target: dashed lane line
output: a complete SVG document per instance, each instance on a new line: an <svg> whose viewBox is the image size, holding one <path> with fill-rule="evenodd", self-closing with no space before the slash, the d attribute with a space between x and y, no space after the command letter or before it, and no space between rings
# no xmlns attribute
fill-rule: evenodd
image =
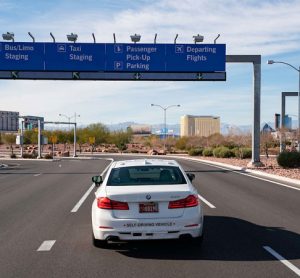
<svg viewBox="0 0 300 278"><path fill-rule="evenodd" d="M34 177L38 177L38 176L42 175L40 172L39 174L35 174Z"/></svg>
<svg viewBox="0 0 300 278"><path fill-rule="evenodd" d="M38 252L43 251L50 251L54 244L55 244L56 240L47 240L43 242L37 250Z"/></svg>
<svg viewBox="0 0 300 278"><path fill-rule="evenodd" d="M268 252L274 257L278 260L295 273L299 276L300 276L300 269L298 268L290 262L283 257L273 249L271 247L267 246L263 246L264 249Z"/></svg>
<svg viewBox="0 0 300 278"><path fill-rule="evenodd" d="M86 199L94 188L95 185L93 183L89 188L77 203L73 208L71 211L71 213L73 213L77 212ZM111 162L104 170L100 175L103 175L108 169L113 162L113 160L111 160Z"/></svg>

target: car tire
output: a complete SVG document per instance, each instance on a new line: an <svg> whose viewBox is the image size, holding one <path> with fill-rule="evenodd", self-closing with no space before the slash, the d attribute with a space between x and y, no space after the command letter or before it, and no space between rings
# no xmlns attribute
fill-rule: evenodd
<svg viewBox="0 0 300 278"><path fill-rule="evenodd" d="M107 248L108 246L108 242L105 240L100 240L95 238L93 234L92 237L93 245L98 248Z"/></svg>

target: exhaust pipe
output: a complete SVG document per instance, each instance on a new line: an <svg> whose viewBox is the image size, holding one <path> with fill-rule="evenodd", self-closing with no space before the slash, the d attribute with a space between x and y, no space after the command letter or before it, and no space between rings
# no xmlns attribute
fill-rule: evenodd
<svg viewBox="0 0 300 278"><path fill-rule="evenodd" d="M108 236L106 240L109 241L120 241L119 237L117 236Z"/></svg>

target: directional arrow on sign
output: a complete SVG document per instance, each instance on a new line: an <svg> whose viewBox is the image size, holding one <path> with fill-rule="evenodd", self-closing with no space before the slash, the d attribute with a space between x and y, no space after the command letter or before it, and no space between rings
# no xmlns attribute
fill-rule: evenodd
<svg viewBox="0 0 300 278"><path fill-rule="evenodd" d="M197 78L198 80L202 80L203 78L203 74L201 73L197 73Z"/></svg>
<svg viewBox="0 0 300 278"><path fill-rule="evenodd" d="M80 79L80 75L79 72L73 72L72 75L73 79Z"/></svg>
<svg viewBox="0 0 300 278"><path fill-rule="evenodd" d="M141 78L141 74L139 73L135 73L134 76L135 79L138 80Z"/></svg>
<svg viewBox="0 0 300 278"><path fill-rule="evenodd" d="M12 71L11 74L12 74L12 78L17 79L18 77L18 72L16 71Z"/></svg>

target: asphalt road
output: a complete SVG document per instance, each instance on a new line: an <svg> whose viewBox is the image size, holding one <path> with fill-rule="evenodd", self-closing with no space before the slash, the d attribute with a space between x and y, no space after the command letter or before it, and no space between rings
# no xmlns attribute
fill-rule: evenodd
<svg viewBox="0 0 300 278"><path fill-rule="evenodd" d="M205 238L200 248L179 242L143 242L112 244L109 249L99 249L92 246L91 233L91 205L94 198L91 177L103 171L110 162L104 159L92 160L30 161L0 161L0 163L8 164L8 168L0 168L0 277L118 277L145 277L149 278L162 277L300 277L300 191L243 175L239 172L222 169L199 163L181 160L179 161L185 170L195 173L196 177L194 183L203 199L205 218ZM89 189L89 193L84 201L82 198Z"/></svg>

